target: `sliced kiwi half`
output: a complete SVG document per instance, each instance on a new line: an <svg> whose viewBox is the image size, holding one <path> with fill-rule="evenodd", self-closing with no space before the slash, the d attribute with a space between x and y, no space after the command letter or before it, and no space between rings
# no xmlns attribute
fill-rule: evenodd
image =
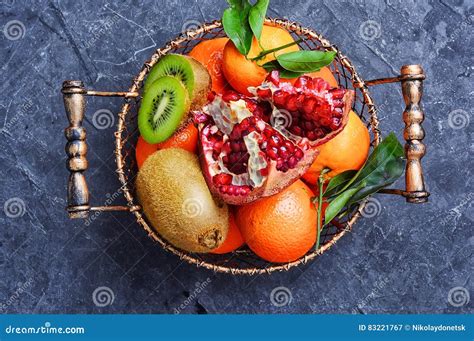
<svg viewBox="0 0 474 341"><path fill-rule="evenodd" d="M190 103L188 91L180 80L171 76L164 76L157 79L149 86L142 99L138 115L138 127L143 138L149 143L159 143L164 141L170 137L178 128L187 114L190 108Z"/></svg>
<svg viewBox="0 0 474 341"><path fill-rule="evenodd" d="M171 76L176 78L182 82L186 88L190 96L191 102L191 109L197 109L206 103L207 99L207 94L211 88L211 79L208 71L202 64L192 57L176 54L169 54L162 57L154 67L153 67L148 75L144 85L144 93L146 94L156 80L164 76Z"/></svg>

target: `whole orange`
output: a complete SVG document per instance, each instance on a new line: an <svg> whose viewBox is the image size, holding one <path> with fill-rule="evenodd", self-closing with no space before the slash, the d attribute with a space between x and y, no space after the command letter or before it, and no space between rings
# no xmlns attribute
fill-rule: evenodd
<svg viewBox="0 0 474 341"><path fill-rule="evenodd" d="M189 56L193 57L200 62L206 67L210 74L212 82L212 90L218 93L222 93L226 88L229 89L230 87L224 76L222 68L224 47L229 39L227 38L214 38L216 39L206 40L198 44L189 52Z"/></svg>
<svg viewBox="0 0 474 341"><path fill-rule="evenodd" d="M280 263L293 261L305 255L316 242L317 216L317 209L311 200L313 193L300 179L283 191L273 196L261 199L252 203L238 207L236 214L236 222L240 228L245 241L252 251L260 257L270 262Z"/></svg>
<svg viewBox="0 0 474 341"><path fill-rule="evenodd" d="M267 25L263 25L260 43L254 38L249 52L247 58L238 51L233 42L229 40L225 46L223 54L223 69L225 77L232 87L239 92L246 95L251 95L247 89L250 86L258 86L263 82L267 74L266 70L260 66L270 61L275 60L276 56L280 54L300 50L297 44L267 55L259 61L252 61L248 59L258 56L260 52L282 46L294 42L293 37L284 29Z"/></svg>
<svg viewBox="0 0 474 341"><path fill-rule="evenodd" d="M182 129L177 132L173 135L167 140L158 144L151 144L147 142L140 136L138 139L135 152L138 168L140 168L148 157L156 151L161 149L172 148L181 148L196 154L197 149L198 133L197 129L192 122L190 123Z"/></svg>
<svg viewBox="0 0 474 341"><path fill-rule="evenodd" d="M235 251L244 244L244 240L240 231L240 230L235 221L234 215L229 211L229 228L226 239L224 241L219 247L211 251L211 253L218 254L223 254Z"/></svg>
<svg viewBox="0 0 474 341"><path fill-rule="evenodd" d="M303 175L303 179L308 183L313 185L317 183L320 173L323 168L329 168L331 171L326 174L326 178L331 178L340 173L349 170L358 170L363 166L368 156L370 147L370 137L368 129L358 116L354 111L350 111L348 122L342 131L331 140L319 146L320 153L308 171Z"/></svg>

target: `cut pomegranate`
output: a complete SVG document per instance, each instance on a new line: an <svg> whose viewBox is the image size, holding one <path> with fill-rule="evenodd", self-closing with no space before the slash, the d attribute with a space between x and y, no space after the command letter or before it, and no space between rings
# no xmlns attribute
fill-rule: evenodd
<svg viewBox="0 0 474 341"><path fill-rule="evenodd" d="M256 97L250 98L233 91L221 95L213 94L209 97L210 102L200 111L193 114L200 131L201 165L208 185L212 192L230 204L243 204L277 193L298 179L310 167L318 153L316 146L335 136L344 126L352 104L353 92L345 89L329 89L329 85L322 79L301 76L293 87L290 83L280 82L278 73L272 72L262 85L252 90Z"/></svg>

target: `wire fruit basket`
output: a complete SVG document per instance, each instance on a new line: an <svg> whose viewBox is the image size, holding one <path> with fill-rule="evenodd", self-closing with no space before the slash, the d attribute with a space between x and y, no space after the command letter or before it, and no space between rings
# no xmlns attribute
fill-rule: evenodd
<svg viewBox="0 0 474 341"><path fill-rule="evenodd" d="M135 159L135 145L138 137L137 116L140 100L141 87L147 74L161 57L169 53L187 54L200 41L226 36L220 21L214 21L183 33L157 50L143 66L126 92L112 92L88 90L80 80L68 80L63 83L62 91L66 111L70 125L65 129L67 161L67 167L70 172L68 187L68 202L67 211L70 218L87 218L93 211L126 211L134 215L138 224L163 248L188 262L217 272L253 275L287 270L310 261L326 251L348 232L360 217L365 205L365 201L348 214L344 220L329 224L321 232L320 248L309 251L305 256L295 261L283 264L270 263L263 260L244 247L231 253L222 255L190 253L176 248L160 236L151 226L142 212L135 193L135 179L138 171ZM283 28L290 32L295 39L301 39L300 48L310 50L335 51L337 55L330 67L341 87L355 90L355 99L353 109L368 126L371 136L371 144L373 148L379 144L381 137L376 107L369 91L370 86L379 84L400 82L406 107L403 113L406 164L405 179L406 189L384 189L383 193L399 195L405 197L408 203L426 203L429 194L425 189L421 160L425 153L425 147L423 143L424 131L421 124L425 116L420 105L424 75L421 65L404 65L399 76L365 81L359 76L350 60L334 45L318 33L297 23L282 19L267 18L265 24ZM124 102L118 116L118 122L115 133L115 147L116 171L122 190L127 206L91 206L89 202L89 193L84 172L88 169L86 136L86 132L82 124L85 113L85 96L99 96L124 97Z"/></svg>

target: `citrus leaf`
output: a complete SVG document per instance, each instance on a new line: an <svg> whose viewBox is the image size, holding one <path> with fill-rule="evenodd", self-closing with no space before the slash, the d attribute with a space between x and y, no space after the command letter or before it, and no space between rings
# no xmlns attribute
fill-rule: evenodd
<svg viewBox="0 0 474 341"><path fill-rule="evenodd" d="M248 18L249 24L254 35L259 41L260 38L265 18L269 3L269 0L258 0L251 8L249 12L249 16Z"/></svg>
<svg viewBox="0 0 474 341"><path fill-rule="evenodd" d="M347 170L331 178L328 184L324 193L324 197L329 197L334 195L338 193L340 189L341 189L352 179L353 179L357 171L353 170Z"/></svg>
<svg viewBox="0 0 474 341"><path fill-rule="evenodd" d="M301 51L297 51L281 54L276 57L280 65L285 69L291 71L304 73L309 72L319 71L323 67L329 65L334 59L336 52L332 51L327 52L319 51L310 51L305 50Z"/></svg>
<svg viewBox="0 0 474 341"><path fill-rule="evenodd" d="M287 70L281 67L277 60L273 60L262 65L263 68L268 72L272 71L273 70L278 70L281 78L289 79L296 78L304 74L303 72L295 72Z"/></svg>
<svg viewBox="0 0 474 341"><path fill-rule="evenodd" d="M349 189L345 191L330 202L326 209L325 214L325 224L329 223L346 205L349 201L365 184L360 184L358 187Z"/></svg>
<svg viewBox="0 0 474 341"><path fill-rule="evenodd" d="M247 55L252 44L253 34L248 21L248 17L251 6L248 0L228 0L230 7L223 11L222 23L227 36L231 39L235 46L242 55Z"/></svg>

